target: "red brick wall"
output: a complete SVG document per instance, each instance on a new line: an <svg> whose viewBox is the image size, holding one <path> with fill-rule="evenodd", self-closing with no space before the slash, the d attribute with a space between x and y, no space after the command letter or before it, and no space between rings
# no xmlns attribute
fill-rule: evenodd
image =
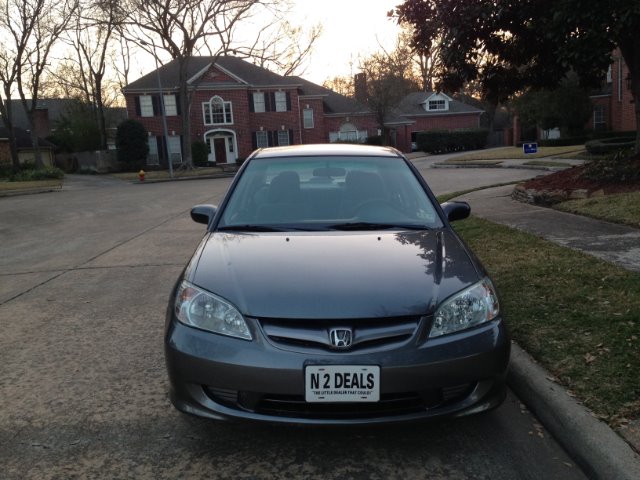
<svg viewBox="0 0 640 480"><path fill-rule="evenodd" d="M300 101L300 124L302 127L301 136L299 135L295 138L296 143L310 144L327 143L329 139L327 129L323 103L322 99L312 99L302 98ZM313 109L314 127L311 129L304 128L303 119L303 113L306 108Z"/></svg>
<svg viewBox="0 0 640 480"><path fill-rule="evenodd" d="M628 87L627 79L629 72L626 64L617 50L613 56L614 60L612 67L612 85L613 89L611 97L611 129L617 131L627 131L636 129L635 113L633 99L631 91Z"/></svg>

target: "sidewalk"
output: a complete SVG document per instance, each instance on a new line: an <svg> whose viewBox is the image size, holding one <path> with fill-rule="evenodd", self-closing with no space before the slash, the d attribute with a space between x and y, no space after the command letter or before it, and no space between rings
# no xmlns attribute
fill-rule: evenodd
<svg viewBox="0 0 640 480"><path fill-rule="evenodd" d="M538 417L546 427L586 472L591 478L614 479L640 479L640 422L632 423L625 435L626 441L567 393L565 389L551 380L552 376L541 367L525 352L514 343L511 361L511 369L508 380L511 388ZM640 230L518 202L510 198L514 185L476 191L456 198L468 202L474 215L530 233L566 247L579 250L629 270L640 273Z"/></svg>
<svg viewBox="0 0 640 480"><path fill-rule="evenodd" d="M640 230L630 227L602 221L514 201L510 197L514 185L476 191L462 196L456 199L466 201L471 205L473 214L486 219L537 235L557 244L584 252L632 271L640 272Z"/></svg>

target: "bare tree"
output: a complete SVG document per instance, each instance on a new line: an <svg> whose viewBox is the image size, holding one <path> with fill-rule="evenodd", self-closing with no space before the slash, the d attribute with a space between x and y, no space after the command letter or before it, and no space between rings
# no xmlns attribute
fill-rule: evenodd
<svg viewBox="0 0 640 480"><path fill-rule="evenodd" d="M285 76L290 75L302 75L306 69L304 64L311 54L315 43L321 36L323 30L321 24L314 25L309 30L305 30L300 26L295 26L285 20L273 30L272 34L267 33L269 29L264 29L263 34L255 40L261 40L260 43L256 42L248 48L239 48L239 52L245 51L246 56L253 59L256 64Z"/></svg>
<svg viewBox="0 0 640 480"><path fill-rule="evenodd" d="M395 50L388 52L383 50L361 60L359 67L366 80L366 90L364 96L370 109L374 114L380 128L383 133L383 143L388 144L388 134L385 124L394 109L407 94L418 89L418 82L412 72L411 55L407 48L399 42ZM359 97L358 91L355 98Z"/></svg>
<svg viewBox="0 0 640 480"><path fill-rule="evenodd" d="M31 137L37 165L42 165L35 123L35 118L43 75L48 66L49 56L53 47L67 27L70 19L77 7L76 0L8 0L1 2L4 15L0 16L0 36L5 40L0 48L0 81L2 81L4 97L2 111L5 125L12 135L13 121L11 107L11 99L16 89L27 116L31 131ZM15 138L9 142L13 141L12 154L14 168L19 168L19 162L15 148Z"/></svg>
<svg viewBox="0 0 640 480"><path fill-rule="evenodd" d="M355 98L355 88L354 81L353 77L343 76L335 76L327 79L323 82L323 86L341 95L351 98Z"/></svg>

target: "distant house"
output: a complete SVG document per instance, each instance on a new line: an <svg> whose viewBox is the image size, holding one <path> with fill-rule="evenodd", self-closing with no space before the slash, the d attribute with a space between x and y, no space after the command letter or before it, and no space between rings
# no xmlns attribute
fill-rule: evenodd
<svg viewBox="0 0 640 480"><path fill-rule="evenodd" d="M35 163L35 154L32 143L30 133L22 128L14 127L13 131L16 138L17 147L19 160L22 165L24 162ZM12 163L9 144L8 131L6 128L0 128L0 165L9 165ZM54 166L54 150L55 146L51 143L43 139L39 138L39 148L42 161L45 166Z"/></svg>
<svg viewBox="0 0 640 480"><path fill-rule="evenodd" d="M636 130L636 122L633 98L629 81L629 70L619 50L614 50L613 55L613 61L608 70L605 83L601 89L593 93L591 97L593 105L593 113L587 126L588 130L605 131L631 131Z"/></svg>
<svg viewBox="0 0 640 480"><path fill-rule="evenodd" d="M35 129L39 137L45 138L51 135L55 132L57 122L64 116L72 115L79 103L79 100L66 98L46 98L38 100L37 107L35 113ZM109 107L105 109L105 118L107 126L107 143L109 149L115 149L115 136L117 125L127 118L126 108ZM20 100L11 100L12 104L12 121L14 126L29 131L30 127L26 113Z"/></svg>
<svg viewBox="0 0 640 480"><path fill-rule="evenodd" d="M442 92L415 92L406 96L400 103L395 113L395 120L388 121L388 126L395 125L395 132L396 144L399 149L406 151L410 151L415 143L417 133L419 132L437 129L443 129L454 130L480 127L480 117L485 111L454 99Z"/></svg>

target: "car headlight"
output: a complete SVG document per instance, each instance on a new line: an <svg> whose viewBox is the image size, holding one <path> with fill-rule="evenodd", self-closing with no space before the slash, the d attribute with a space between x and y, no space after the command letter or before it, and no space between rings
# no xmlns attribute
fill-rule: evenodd
<svg viewBox="0 0 640 480"><path fill-rule="evenodd" d="M482 281L460 292L446 300L435 312L434 321L429 336L432 338L466 329L492 320L499 314L499 305L496 293L492 283L489 278L484 278Z"/></svg>
<svg viewBox="0 0 640 480"><path fill-rule="evenodd" d="M215 333L249 340L253 339L251 335L245 320L238 310L231 304L217 296L183 281L177 292L175 303L175 313L178 320L184 324Z"/></svg>

